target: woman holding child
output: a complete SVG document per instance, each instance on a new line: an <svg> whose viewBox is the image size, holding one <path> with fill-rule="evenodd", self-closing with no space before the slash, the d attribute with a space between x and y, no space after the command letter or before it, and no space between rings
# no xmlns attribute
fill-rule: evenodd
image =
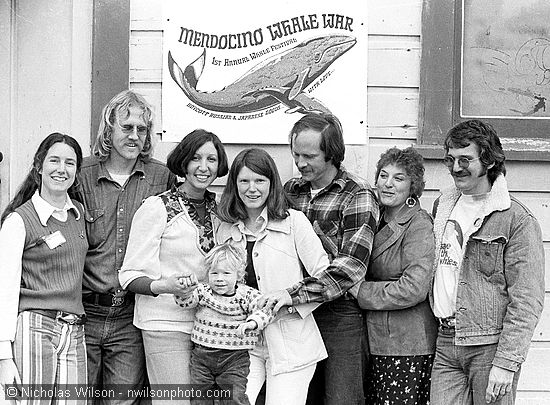
<svg viewBox="0 0 550 405"><path fill-rule="evenodd" d="M215 179L228 173L227 157L223 145L215 134L199 129L187 135L167 157L167 167L176 175L186 179L180 185L160 195L147 198L134 216L125 258L119 277L122 287L136 293L134 324L142 330L148 375L151 384L188 384L190 380L189 364L192 346L190 335L193 327L195 309L181 309L175 304L173 294L180 295L186 291L182 276L193 272L199 281L206 280L205 255L214 247L213 214L216 206L215 195L207 190Z"/></svg>
<svg viewBox="0 0 550 405"><path fill-rule="evenodd" d="M246 283L264 293L286 288L301 280L305 273L313 275L329 266L328 258L311 225L303 213L290 209L274 160L262 149L246 149L238 154L230 169L227 184L217 211L222 223L216 231L217 243L229 242L238 245L247 251ZM251 353L250 368L246 391L250 401L253 405L262 386L266 380L266 404L305 404L308 386L318 362L327 356L321 336L311 312L318 304L303 304L295 307L283 308L276 316L275 320L266 327L258 344Z"/></svg>

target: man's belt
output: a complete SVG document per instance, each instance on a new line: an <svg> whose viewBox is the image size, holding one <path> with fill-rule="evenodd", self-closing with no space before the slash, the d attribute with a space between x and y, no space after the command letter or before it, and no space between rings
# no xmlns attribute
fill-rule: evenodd
<svg viewBox="0 0 550 405"><path fill-rule="evenodd" d="M92 292L92 293L83 295L83 302L96 305L108 307L120 307L134 302L134 294L121 289L117 289L115 293L111 294L99 293Z"/></svg>
<svg viewBox="0 0 550 405"><path fill-rule="evenodd" d="M455 329L456 323L456 318L453 316L449 317L443 318L438 318L439 323L441 327L448 329Z"/></svg>

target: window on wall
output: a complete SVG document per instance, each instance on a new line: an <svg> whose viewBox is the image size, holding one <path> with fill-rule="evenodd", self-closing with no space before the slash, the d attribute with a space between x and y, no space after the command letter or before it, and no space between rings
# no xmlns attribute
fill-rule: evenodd
<svg viewBox="0 0 550 405"><path fill-rule="evenodd" d="M514 159L550 160L550 25L550 2L534 0L470 0L438 1L424 0L422 22L422 48L419 119L419 144L430 150L429 145L440 145L448 129L458 122L468 119L477 118L491 123L497 131L509 156Z"/></svg>

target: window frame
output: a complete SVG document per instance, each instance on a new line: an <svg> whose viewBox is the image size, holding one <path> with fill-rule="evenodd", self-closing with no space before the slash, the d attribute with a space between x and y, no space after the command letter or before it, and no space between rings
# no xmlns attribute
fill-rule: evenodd
<svg viewBox="0 0 550 405"><path fill-rule="evenodd" d="M462 17L462 8L463 0L423 0L421 34L422 44L420 78L419 107L418 147L426 158L442 158L443 152L442 143L447 131L454 125L469 118L461 118L460 112ZM539 120L480 118L494 127L502 141L508 160L533 161L550 161L550 119ZM521 137L513 137L518 133L522 133Z"/></svg>

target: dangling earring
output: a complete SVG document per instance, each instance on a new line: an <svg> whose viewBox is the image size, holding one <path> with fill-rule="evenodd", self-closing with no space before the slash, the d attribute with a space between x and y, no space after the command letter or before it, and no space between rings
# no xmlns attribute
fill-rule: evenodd
<svg viewBox="0 0 550 405"><path fill-rule="evenodd" d="M415 206L417 202L416 199L410 196L409 196L406 201L405 204L410 208L414 207Z"/></svg>

